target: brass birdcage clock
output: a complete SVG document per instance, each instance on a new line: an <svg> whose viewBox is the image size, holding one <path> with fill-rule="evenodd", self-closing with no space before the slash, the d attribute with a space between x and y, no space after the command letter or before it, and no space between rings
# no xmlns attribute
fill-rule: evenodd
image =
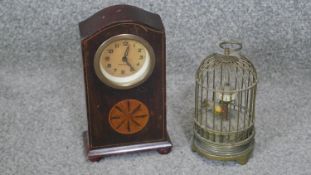
<svg viewBox="0 0 311 175"><path fill-rule="evenodd" d="M209 56L203 60L196 73L195 106L194 129L194 133L192 146L192 150L210 159L223 160L235 160L242 164L247 163L254 147L254 142L255 130L254 126L255 112L255 105L257 76L255 68L249 60L238 52L242 47L241 43L228 41L230 42L221 42L220 47L224 49L224 54L220 54L216 53Z"/></svg>

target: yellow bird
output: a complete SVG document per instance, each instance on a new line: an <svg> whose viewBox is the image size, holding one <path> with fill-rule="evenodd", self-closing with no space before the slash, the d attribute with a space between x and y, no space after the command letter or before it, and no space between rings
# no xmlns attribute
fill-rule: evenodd
<svg viewBox="0 0 311 175"><path fill-rule="evenodd" d="M218 115L222 113L223 111L222 107L220 105L216 105L214 109L216 115L217 113Z"/></svg>

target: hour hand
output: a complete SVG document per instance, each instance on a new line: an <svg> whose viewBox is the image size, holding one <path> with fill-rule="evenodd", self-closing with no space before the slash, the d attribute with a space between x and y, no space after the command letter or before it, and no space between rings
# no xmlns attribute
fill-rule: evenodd
<svg viewBox="0 0 311 175"><path fill-rule="evenodd" d="M124 56L122 58L123 63L124 62L130 67L131 71L135 71L135 70L132 65L128 62L128 58L127 58L129 50L129 45L125 51Z"/></svg>
<svg viewBox="0 0 311 175"><path fill-rule="evenodd" d="M122 61L127 63L128 62L127 58L129 50L129 45L126 49L122 58Z"/></svg>

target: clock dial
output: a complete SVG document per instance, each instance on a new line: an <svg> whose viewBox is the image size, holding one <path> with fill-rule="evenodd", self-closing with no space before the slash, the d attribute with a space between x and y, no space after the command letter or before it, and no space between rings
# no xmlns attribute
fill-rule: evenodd
<svg viewBox="0 0 311 175"><path fill-rule="evenodd" d="M130 34L122 34L120 35L114 36L103 42L97 50L95 56L94 62L94 66L96 74L102 82L114 88L121 89L128 89L136 86L140 84L146 80L150 76L152 72L154 67L155 61L154 53L152 48L148 42L142 38L138 36Z"/></svg>
<svg viewBox="0 0 311 175"><path fill-rule="evenodd" d="M145 127L148 122L149 118L149 111L145 104L140 101L133 99L127 99L119 102L112 107L109 114L109 123L112 128L112 129L121 134L127 134L125 135L134 134L140 131Z"/></svg>
<svg viewBox="0 0 311 175"><path fill-rule="evenodd" d="M124 77L132 75L141 69L145 62L146 58L146 52L148 52L145 46L139 42L135 40L123 39L112 42L102 51L100 62L102 68L108 73L113 76L120 77Z"/></svg>

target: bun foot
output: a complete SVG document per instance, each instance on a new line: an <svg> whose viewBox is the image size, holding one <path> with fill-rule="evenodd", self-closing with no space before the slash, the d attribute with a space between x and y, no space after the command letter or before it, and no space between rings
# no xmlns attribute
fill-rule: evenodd
<svg viewBox="0 0 311 175"><path fill-rule="evenodd" d="M171 152L171 147L167 147L169 148L161 148L157 150L159 154L167 154Z"/></svg>
<svg viewBox="0 0 311 175"><path fill-rule="evenodd" d="M246 158L240 158L242 159L238 159L237 162L241 165L245 165L248 161L248 159Z"/></svg>
<svg viewBox="0 0 311 175"><path fill-rule="evenodd" d="M91 156L93 157L88 157L88 160L92 162L99 162L102 158L102 156Z"/></svg>

